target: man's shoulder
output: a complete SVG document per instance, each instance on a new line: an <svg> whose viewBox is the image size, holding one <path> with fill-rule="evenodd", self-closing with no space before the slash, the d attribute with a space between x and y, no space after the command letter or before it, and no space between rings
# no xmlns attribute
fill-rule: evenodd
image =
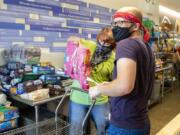
<svg viewBox="0 0 180 135"><path fill-rule="evenodd" d="M125 38L127 39L124 39L118 42L117 44L123 45L128 44L126 45L134 44L138 44L138 41L136 41L140 39L129 38Z"/></svg>
<svg viewBox="0 0 180 135"><path fill-rule="evenodd" d="M137 43L139 42L135 39L129 38L126 39L122 40L121 41L117 43L117 49L127 48L128 49L138 49L138 46L140 45L137 45L141 43Z"/></svg>

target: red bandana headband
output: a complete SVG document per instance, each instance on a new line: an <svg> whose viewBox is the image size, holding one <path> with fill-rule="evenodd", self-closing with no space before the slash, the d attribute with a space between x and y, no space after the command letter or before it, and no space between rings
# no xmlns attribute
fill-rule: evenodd
<svg viewBox="0 0 180 135"><path fill-rule="evenodd" d="M142 23L137 17L132 14L125 12L121 12L117 11L113 16L114 20L115 18L119 18L120 17L135 23L138 23L143 30L144 34L143 38L145 42L148 42L150 38L150 36L148 32L145 27L144 27Z"/></svg>

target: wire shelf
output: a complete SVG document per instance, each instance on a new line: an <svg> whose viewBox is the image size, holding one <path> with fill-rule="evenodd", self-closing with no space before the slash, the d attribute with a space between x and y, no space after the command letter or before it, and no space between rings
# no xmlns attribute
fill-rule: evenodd
<svg viewBox="0 0 180 135"><path fill-rule="evenodd" d="M81 129L78 129L72 126L66 121L61 118L58 117L58 111L62 104L65 98L71 90L72 89L67 88L67 89L59 102L56 108L55 113L55 117L50 119L48 119L32 124L22 127L11 130L6 132L0 133L0 135L85 135L85 133L84 126L90 113L92 109L95 104L96 100L94 100L85 117L83 121ZM79 90L78 88L77 90Z"/></svg>
<svg viewBox="0 0 180 135"><path fill-rule="evenodd" d="M52 119L49 119L39 122L36 124L32 124L19 128L12 130L2 133L0 133L0 135L68 135L69 133L70 124L67 124L69 123L63 120L58 118L56 122L55 118L50 118Z"/></svg>

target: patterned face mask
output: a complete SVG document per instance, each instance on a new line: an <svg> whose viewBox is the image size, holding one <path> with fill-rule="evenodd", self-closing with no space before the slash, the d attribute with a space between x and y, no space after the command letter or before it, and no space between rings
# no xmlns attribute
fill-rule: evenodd
<svg viewBox="0 0 180 135"><path fill-rule="evenodd" d="M92 68L93 67L105 61L110 57L112 50L112 46L110 45L105 45L105 44L101 42L97 42L97 46L93 56L92 55L91 64Z"/></svg>

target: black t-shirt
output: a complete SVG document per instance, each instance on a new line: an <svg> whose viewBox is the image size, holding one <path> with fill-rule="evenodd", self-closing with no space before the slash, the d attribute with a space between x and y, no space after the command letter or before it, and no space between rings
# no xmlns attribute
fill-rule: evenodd
<svg viewBox="0 0 180 135"><path fill-rule="evenodd" d="M110 102L111 100L111 124L112 124L119 127L129 129L136 129L143 128L146 123L148 122L147 109L148 100L150 97L152 91L154 79L154 57L150 47L144 43L144 42L139 39L135 39L129 38L121 41L117 43L116 50L115 64L113 76L114 80L117 76L117 61L122 58L127 58L131 59L135 61L137 66L135 85L133 91L129 94L124 96L118 97L111 97Z"/></svg>

